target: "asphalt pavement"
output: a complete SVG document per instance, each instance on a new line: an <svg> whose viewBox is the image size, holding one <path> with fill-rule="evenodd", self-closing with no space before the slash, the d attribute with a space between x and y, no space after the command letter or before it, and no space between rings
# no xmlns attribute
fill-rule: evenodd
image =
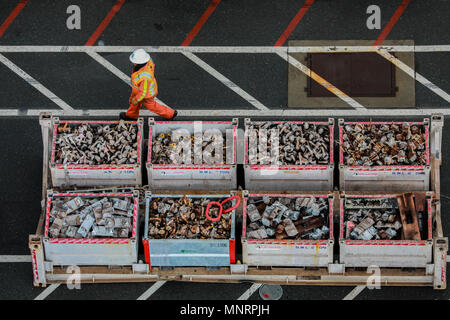
<svg viewBox="0 0 450 320"><path fill-rule="evenodd" d="M60 109L58 105L0 62L0 136L2 140L0 151L0 255L28 255L28 235L34 232L40 211L42 172L42 144L40 128L37 117L26 116L27 110ZM75 110L117 110L117 114L126 109L130 90L130 86L85 53L49 53L35 52L1 53ZM110 46L180 46L211 4L210 0L154 0L150 1L126 0L93 45ZM304 1L222 0L192 39L191 46L273 46L303 5ZM83 46L108 14L117 1L76 1L81 10L81 30L69 30L66 25L68 7L74 1L29 0L0 37L0 46ZM255 111L253 105L180 53L152 53L159 89L158 98L167 104L181 110L203 110L206 116L209 110L222 109ZM275 53L199 53L197 56L272 111L274 120L282 120L278 114L287 107L288 64ZM316 0L290 34L287 40L377 40L382 30L368 30L366 8L375 2L371 0ZM439 0L427 1L412 0L386 38L390 40L414 40L415 45L450 45L450 1ZM150 299L236 299L251 287L251 283L225 284L166 282ZM62 284L46 299L136 299L150 287L151 283L124 283L120 284L83 284L81 290L69 290ZM45 289L32 287L31 263L0 263L0 282L6 290L0 290L0 299L33 299ZM415 53L415 70L446 92L450 92L450 52ZM450 290L435 291L431 288L411 288L391 287L378 290L364 289L355 299L450 299ZM283 286L283 299L342 299L355 287ZM443 139L443 163L441 177L444 234L449 236L450 218L447 213L450 203L450 165L445 161L450 149L450 118L446 115ZM438 108L449 109L450 103L416 81L416 109ZM100 53L103 57L126 75L130 75L131 68L127 53ZM397 9L402 0L377 0L381 13L381 25L383 29ZM0 28L17 6L17 0L3 0L0 4ZM3 108L19 110L18 116L1 116ZM400 112L393 112L392 117L375 119L404 119ZM249 299L260 299L257 290Z"/></svg>

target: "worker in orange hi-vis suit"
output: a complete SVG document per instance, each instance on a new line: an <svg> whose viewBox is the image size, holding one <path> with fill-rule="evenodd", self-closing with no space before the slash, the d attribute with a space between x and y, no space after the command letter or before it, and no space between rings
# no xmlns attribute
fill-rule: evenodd
<svg viewBox="0 0 450 320"><path fill-rule="evenodd" d="M143 49L136 49L131 55L129 60L134 64L133 71L131 76L132 92L129 100L130 106L126 113L124 112L120 113L120 119L127 120L136 120L139 116L139 112L142 106L146 107L150 111L170 120L174 119L178 112L171 108L163 105L155 101L155 97L158 93L157 83L154 74L154 68L155 66L149 54Z"/></svg>

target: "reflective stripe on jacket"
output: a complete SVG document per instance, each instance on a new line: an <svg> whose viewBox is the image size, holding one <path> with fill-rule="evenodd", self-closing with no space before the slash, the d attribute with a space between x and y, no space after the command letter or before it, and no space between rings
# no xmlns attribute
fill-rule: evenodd
<svg viewBox="0 0 450 320"><path fill-rule="evenodd" d="M145 66L131 75L132 93L132 98L139 102L146 98L147 99L154 97L158 94L157 82L154 76L154 64L151 59Z"/></svg>

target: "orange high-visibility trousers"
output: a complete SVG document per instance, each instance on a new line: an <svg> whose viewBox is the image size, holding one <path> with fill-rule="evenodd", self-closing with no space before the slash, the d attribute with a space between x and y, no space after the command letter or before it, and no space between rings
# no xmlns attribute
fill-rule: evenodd
<svg viewBox="0 0 450 320"><path fill-rule="evenodd" d="M149 98L151 99L144 99L137 104L135 105L131 103L129 108L126 113L126 116L136 119L139 117L139 112L142 106L146 107L148 110L161 116L167 119L171 119L174 115L175 111L171 108L163 105L156 102L154 98Z"/></svg>

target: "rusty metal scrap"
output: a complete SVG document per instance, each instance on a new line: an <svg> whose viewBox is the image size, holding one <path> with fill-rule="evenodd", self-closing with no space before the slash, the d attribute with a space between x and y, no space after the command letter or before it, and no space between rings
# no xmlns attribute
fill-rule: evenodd
<svg viewBox="0 0 450 320"><path fill-rule="evenodd" d="M51 206L49 221L49 233L52 238L94 238L99 237L128 238L132 231L132 219L134 207L134 203L127 198L108 198L110 197L84 199L80 197L65 197L53 199Z"/></svg>
<svg viewBox="0 0 450 320"><path fill-rule="evenodd" d="M207 206L210 201L217 201L217 199L205 198L190 198L185 196L180 198L168 197L152 199L150 203L148 231L148 237L152 239L227 239L231 237L232 219L232 212L222 214L220 220L215 222L208 220L205 215L205 211ZM219 208L215 206L211 206L209 215L213 217L218 215ZM224 210L231 207L231 200L223 205Z"/></svg>
<svg viewBox="0 0 450 320"><path fill-rule="evenodd" d="M354 166L411 165L425 165L427 162L426 139L425 127L422 125L404 123L402 124L358 124L348 124L344 126L341 146L345 165Z"/></svg>
<svg viewBox="0 0 450 320"><path fill-rule="evenodd" d="M202 155L205 149L211 148L211 158L216 158L215 150L213 147L215 140L214 136L208 138L201 136L202 141L201 148L195 145L194 135L189 138L185 136L181 136L173 141L172 133L161 133L155 136L152 140L152 163L157 164L171 164L175 162L174 159L175 156L182 156L182 163L188 163L188 159L183 158L186 156L181 154L182 150L181 145L187 142L190 146L192 152L189 153L191 158L191 164L195 164L195 154ZM221 162L220 164L226 164L226 152L227 148L226 141L226 134L222 133L222 148L223 152ZM204 157L202 156L202 164L206 163Z"/></svg>
<svg viewBox="0 0 450 320"><path fill-rule="evenodd" d="M393 198L346 198L344 205L344 227L346 239L357 240L397 240L401 239L402 227L397 199Z"/></svg>
<svg viewBox="0 0 450 320"><path fill-rule="evenodd" d="M267 152L262 152L255 146L249 146L249 162L252 164L267 164L271 156L269 154L272 148L272 144L278 144L278 158L275 163L278 165L305 165L328 164L330 159L330 131L328 125L318 125L310 122L298 123L282 122L284 123L264 122L253 122L248 127L248 132L249 136L253 134L259 139L260 130L267 130ZM272 128L278 133L276 139L270 139Z"/></svg>
<svg viewBox="0 0 450 320"><path fill-rule="evenodd" d="M113 164L133 164L137 163L137 133L138 129L136 124L121 121L117 124L92 124L88 123L59 125L57 131L55 150L55 162L58 164L81 164L90 165Z"/></svg>
<svg viewBox="0 0 450 320"><path fill-rule="evenodd" d="M303 197L305 198L283 197L270 198L267 196L262 197L250 197L246 208L247 222L247 239L309 239L314 240L327 239L329 235L328 220L329 209L327 199L322 197Z"/></svg>

